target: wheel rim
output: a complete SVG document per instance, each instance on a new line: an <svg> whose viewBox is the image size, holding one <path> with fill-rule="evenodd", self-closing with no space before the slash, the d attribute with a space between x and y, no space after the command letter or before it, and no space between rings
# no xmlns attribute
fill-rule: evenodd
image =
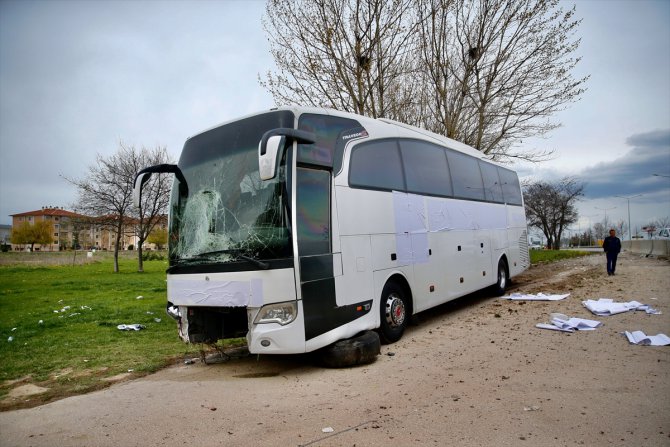
<svg viewBox="0 0 670 447"><path fill-rule="evenodd" d="M393 293L387 297L386 302L385 309L385 313L386 321L390 328L394 328L402 326L404 322L406 315L405 303L398 294Z"/></svg>
<svg viewBox="0 0 670 447"><path fill-rule="evenodd" d="M504 267L505 266L501 264L499 267L498 280L498 284L501 289L504 289L506 286L506 279L507 281L506 272Z"/></svg>

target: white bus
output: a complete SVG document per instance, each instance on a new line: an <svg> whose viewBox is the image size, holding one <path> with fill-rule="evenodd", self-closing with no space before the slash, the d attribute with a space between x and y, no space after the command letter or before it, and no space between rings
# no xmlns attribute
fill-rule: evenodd
<svg viewBox="0 0 670 447"><path fill-rule="evenodd" d="M199 133L186 141L178 165L160 165L141 170L136 179L136 201L140 201L141 187L152 173L175 173L169 213L169 267L167 271L168 312L178 321L179 336L186 342L214 342L221 339L246 336L249 352L261 354L310 352L375 328L384 342L391 343L401 338L411 315L489 286L502 295L510 278L529 267L526 219L517 173L486 160L480 152L455 141L402 123L317 108L285 107L241 118Z"/></svg>

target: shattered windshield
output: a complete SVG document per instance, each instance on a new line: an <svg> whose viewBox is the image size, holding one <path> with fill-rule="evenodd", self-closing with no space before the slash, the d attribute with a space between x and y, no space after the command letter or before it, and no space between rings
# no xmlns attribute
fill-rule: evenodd
<svg viewBox="0 0 670 447"><path fill-rule="evenodd" d="M261 181L258 170L258 144L264 132L272 128L285 127L285 122L261 116L226 125L195 137L187 142L179 164L188 184L188 197L180 196L176 180L171 200L170 245L170 258L173 263L192 262L223 262L245 260L253 263L260 268L268 268L261 260L291 257L290 229L286 181L286 169L284 160L275 180Z"/></svg>

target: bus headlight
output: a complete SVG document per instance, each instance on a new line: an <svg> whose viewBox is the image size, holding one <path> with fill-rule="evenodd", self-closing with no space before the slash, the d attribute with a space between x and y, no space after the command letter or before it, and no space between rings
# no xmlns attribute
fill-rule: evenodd
<svg viewBox="0 0 670 447"><path fill-rule="evenodd" d="M288 302L270 304L262 307L254 320L254 324L276 323L283 325L288 324L295 320L298 310L296 301L292 301Z"/></svg>

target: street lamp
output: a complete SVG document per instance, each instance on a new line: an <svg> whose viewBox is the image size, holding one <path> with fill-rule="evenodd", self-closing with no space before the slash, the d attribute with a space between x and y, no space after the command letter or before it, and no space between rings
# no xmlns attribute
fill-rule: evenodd
<svg viewBox="0 0 670 447"><path fill-rule="evenodd" d="M605 217L605 221L607 221L607 211L610 210L616 209L618 207L614 206L616 207L604 208L595 207L596 209L604 211Z"/></svg>
<svg viewBox="0 0 670 447"><path fill-rule="evenodd" d="M627 196L620 196L618 195L614 197L616 197L623 198L627 200L628 217L629 229L629 240L633 241L632 240L631 228L630 209L630 199L642 196L642 194L636 194L638 195L631 196L625 197Z"/></svg>

